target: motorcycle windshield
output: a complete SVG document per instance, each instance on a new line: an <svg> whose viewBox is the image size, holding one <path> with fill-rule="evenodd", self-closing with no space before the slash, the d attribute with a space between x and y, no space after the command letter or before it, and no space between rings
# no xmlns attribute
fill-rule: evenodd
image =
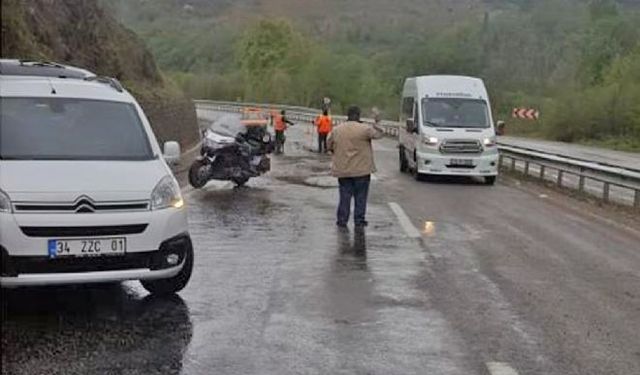
<svg viewBox="0 0 640 375"><path fill-rule="evenodd" d="M247 128L242 122L240 118L232 115L225 115L218 119L209 126L209 130L220 135L226 136L234 138L239 134L247 134Z"/></svg>

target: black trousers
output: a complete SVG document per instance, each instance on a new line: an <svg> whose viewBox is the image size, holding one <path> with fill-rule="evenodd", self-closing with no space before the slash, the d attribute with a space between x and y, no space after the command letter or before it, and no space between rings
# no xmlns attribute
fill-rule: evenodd
<svg viewBox="0 0 640 375"><path fill-rule="evenodd" d="M318 153L327 152L327 140L328 134L324 133L318 133Z"/></svg>

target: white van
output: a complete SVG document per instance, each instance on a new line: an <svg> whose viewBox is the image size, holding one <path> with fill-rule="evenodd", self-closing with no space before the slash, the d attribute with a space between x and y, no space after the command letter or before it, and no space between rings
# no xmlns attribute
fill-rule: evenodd
<svg viewBox="0 0 640 375"><path fill-rule="evenodd" d="M422 76L407 78L404 85L400 118L399 147L399 157L400 171L412 171L417 178L424 175L482 176L487 184L494 184L498 173L498 151L489 98L482 79L460 76Z"/></svg>
<svg viewBox="0 0 640 375"><path fill-rule="evenodd" d="M180 158L179 144L168 141L162 153L145 115L135 100L116 80L97 76L84 70L52 63L0 60L0 245L1 265L0 284L5 287L95 283L140 280L146 289L157 294L175 293L186 286L192 271L193 251L188 229L186 211L180 189L165 160L173 162Z"/></svg>

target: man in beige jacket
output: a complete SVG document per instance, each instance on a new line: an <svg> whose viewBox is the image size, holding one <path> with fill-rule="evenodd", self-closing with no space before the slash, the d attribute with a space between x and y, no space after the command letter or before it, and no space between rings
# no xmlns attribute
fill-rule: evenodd
<svg viewBox="0 0 640 375"><path fill-rule="evenodd" d="M333 152L332 169L332 175L338 178L340 198L337 214L337 226L346 228L349 218L352 197L355 202L354 213L354 222L356 227L364 227L368 224L365 219L368 193L371 174L375 172L375 166L371 140L382 138L383 130L376 126L370 126L360 122L360 109L354 106L348 109L348 121L334 128L327 139L327 149Z"/></svg>

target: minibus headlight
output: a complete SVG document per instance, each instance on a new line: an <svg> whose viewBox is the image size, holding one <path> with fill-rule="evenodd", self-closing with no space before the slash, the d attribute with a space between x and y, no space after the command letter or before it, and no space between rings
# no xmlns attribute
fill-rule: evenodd
<svg viewBox="0 0 640 375"><path fill-rule="evenodd" d="M179 188L178 184L173 176L168 175L161 179L154 189L151 195L151 210L158 210L172 207L175 208L180 208L184 206L184 201Z"/></svg>
<svg viewBox="0 0 640 375"><path fill-rule="evenodd" d="M432 136L430 137L424 137L423 141L425 145L433 146L437 145L439 141L437 137L432 137Z"/></svg>
<svg viewBox="0 0 640 375"><path fill-rule="evenodd" d="M494 147L498 144L497 143L496 137L486 137L488 138L484 138L483 143L484 146L487 147Z"/></svg>
<svg viewBox="0 0 640 375"><path fill-rule="evenodd" d="M8 195L4 191L0 190L0 213L11 213L12 211L12 207L10 199Z"/></svg>

